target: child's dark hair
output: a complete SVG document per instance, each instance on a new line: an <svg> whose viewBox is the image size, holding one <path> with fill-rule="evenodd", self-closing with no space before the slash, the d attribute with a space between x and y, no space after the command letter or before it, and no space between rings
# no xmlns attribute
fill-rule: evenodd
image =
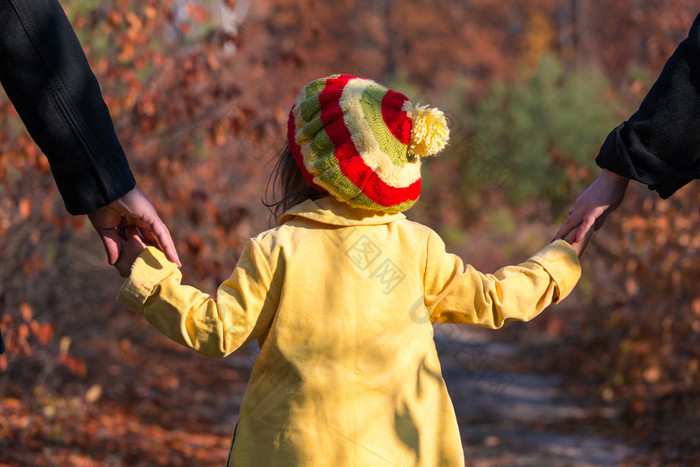
<svg viewBox="0 0 700 467"><path fill-rule="evenodd" d="M286 211L290 208L308 199L315 200L325 196L314 188L310 186L304 177L294 158L287 143L278 153L277 160L268 180L265 192L263 203L277 219Z"/></svg>

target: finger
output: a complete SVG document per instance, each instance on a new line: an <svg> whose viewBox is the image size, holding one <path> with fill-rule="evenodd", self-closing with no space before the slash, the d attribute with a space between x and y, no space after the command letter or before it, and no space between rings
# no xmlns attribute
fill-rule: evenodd
<svg viewBox="0 0 700 467"><path fill-rule="evenodd" d="M596 231L600 229L604 223L607 217L611 210L607 210L601 214L596 220L594 226L594 230Z"/></svg>
<svg viewBox="0 0 700 467"><path fill-rule="evenodd" d="M169 231L163 222L158 219L152 226L152 231L158 239L163 251L168 259L179 267L182 266Z"/></svg>
<svg viewBox="0 0 700 467"><path fill-rule="evenodd" d="M142 235L142 231L138 229L134 228L131 228L129 234L129 240L134 242L138 244L140 246L145 249L149 246L147 240L145 243Z"/></svg>
<svg viewBox="0 0 700 467"><path fill-rule="evenodd" d="M123 241L116 229L96 229L97 233L100 237L107 255L108 263L113 266L117 261L121 253L122 243Z"/></svg>
<svg viewBox="0 0 700 467"><path fill-rule="evenodd" d="M122 256L120 256L118 260L114 263L114 265L117 270L122 277L128 277L130 274L131 265L130 264L126 264L126 259Z"/></svg>
<svg viewBox="0 0 700 467"><path fill-rule="evenodd" d="M569 216L566 221L562 225L554 236L554 240L565 237L577 226L578 226L581 221L580 214L579 216L575 211L574 214Z"/></svg>
<svg viewBox="0 0 700 467"><path fill-rule="evenodd" d="M120 276L125 278L130 276L131 270L131 266L130 264L122 263L118 262L115 266L116 266Z"/></svg>
<svg viewBox="0 0 700 467"><path fill-rule="evenodd" d="M155 247L162 251L163 248L157 238L151 230L149 225L146 227L138 227L142 237L147 244Z"/></svg>
<svg viewBox="0 0 700 467"><path fill-rule="evenodd" d="M115 229L122 240L126 240L127 238L126 231L126 227L121 225L120 225L115 228Z"/></svg>
<svg viewBox="0 0 700 467"><path fill-rule="evenodd" d="M135 243L145 249L148 245L143 240L141 230L132 226L130 226L125 229L126 237L127 241L131 243Z"/></svg>
<svg viewBox="0 0 700 467"><path fill-rule="evenodd" d="M163 252L164 249L155 231L157 230L160 225L164 225L154 210L150 215L132 219L132 226L137 227L146 243L157 248Z"/></svg>
<svg viewBox="0 0 700 467"><path fill-rule="evenodd" d="M591 240L595 229L589 228L584 237L580 237L578 238L578 242L580 242L580 249L579 258L581 258L583 254Z"/></svg>
<svg viewBox="0 0 700 467"><path fill-rule="evenodd" d="M594 224L596 220L596 216L592 214L588 214L581 223L576 233L575 237L574 242L585 239L591 228Z"/></svg>

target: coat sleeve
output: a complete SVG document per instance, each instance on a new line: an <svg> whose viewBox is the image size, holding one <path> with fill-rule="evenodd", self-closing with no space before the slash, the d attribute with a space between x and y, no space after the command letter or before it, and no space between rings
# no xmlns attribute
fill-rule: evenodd
<svg viewBox="0 0 700 467"><path fill-rule="evenodd" d="M580 265L574 249L563 240L557 240L521 264L502 268L493 274L483 274L469 265L465 266L460 258L452 254L446 253L444 244L437 234L431 232L428 242L425 283L425 303L433 322L466 323L491 328L500 328L506 320L528 321L536 316L548 306L558 302L568 295L580 278Z"/></svg>
<svg viewBox="0 0 700 467"><path fill-rule="evenodd" d="M667 198L690 181L700 178L700 13L696 18L686 39L682 41L665 65L661 74L646 96L637 112L610 133L601 148L596 162L600 167L645 184L657 191L662 198Z"/></svg>
<svg viewBox="0 0 700 467"><path fill-rule="evenodd" d="M230 277L220 285L215 298L193 287L181 284L182 276L177 267L166 259L162 252L150 246L139 256L132 267L131 274L120 289L118 301L135 312L142 314L149 323L171 339L208 357L223 357L246 345L265 333L269 327L277 307L277 295L271 288L272 276L266 259L255 241L250 240Z"/></svg>
<svg viewBox="0 0 700 467"><path fill-rule="evenodd" d="M91 70L78 40L59 3L55 0L0 0L0 81L31 136L47 157L54 177L67 209L72 214L85 214L111 203L133 189L135 182L123 150L116 135L112 120L95 77Z"/></svg>

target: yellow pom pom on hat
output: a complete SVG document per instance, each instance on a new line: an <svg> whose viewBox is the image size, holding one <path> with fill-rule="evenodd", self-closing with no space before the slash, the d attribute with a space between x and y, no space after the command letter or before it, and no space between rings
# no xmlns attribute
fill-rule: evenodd
<svg viewBox="0 0 700 467"><path fill-rule="evenodd" d="M314 80L303 88L290 113L288 124L288 142L294 158L309 184L354 207L393 213L409 209L419 197L421 188L420 158L435 155L445 147L449 138L449 131L443 113L436 109L412 104L406 96L367 79L342 74Z"/></svg>

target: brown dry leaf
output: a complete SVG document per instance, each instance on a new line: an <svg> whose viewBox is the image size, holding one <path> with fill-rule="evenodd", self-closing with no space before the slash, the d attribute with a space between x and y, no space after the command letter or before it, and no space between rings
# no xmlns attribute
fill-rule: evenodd
<svg viewBox="0 0 700 467"><path fill-rule="evenodd" d="M25 302L21 302L19 306L20 313L23 319L26 323L31 323L33 314L31 306L27 303Z"/></svg>
<svg viewBox="0 0 700 467"><path fill-rule="evenodd" d="M217 125L215 128L215 141L218 146L223 146L226 142L226 131L223 125Z"/></svg>
<svg viewBox="0 0 700 467"><path fill-rule="evenodd" d="M25 323L21 323L18 328L19 336L20 341L26 341L26 340L29 336L29 328L27 324Z"/></svg>
<svg viewBox="0 0 700 467"><path fill-rule="evenodd" d="M19 212L21 217L26 220L30 217L31 211L31 202L28 198L24 198L20 200L19 205Z"/></svg>
<svg viewBox="0 0 700 467"><path fill-rule="evenodd" d="M209 15L206 9L192 2L189 2L186 7L188 15L197 23L202 23L206 21Z"/></svg>
<svg viewBox="0 0 700 467"><path fill-rule="evenodd" d="M156 112L156 108L152 96L148 96L148 95L143 97L143 98L139 105L143 113L148 116L153 116Z"/></svg>
<svg viewBox="0 0 700 467"><path fill-rule="evenodd" d="M623 229L628 230L643 229L647 227L648 223L646 219L641 216L637 215L633 216L627 218L627 219L623 220Z"/></svg>
<svg viewBox="0 0 700 467"><path fill-rule="evenodd" d="M207 62L212 70L218 70L221 66L215 55L212 53L207 53L206 58Z"/></svg>
<svg viewBox="0 0 700 467"><path fill-rule="evenodd" d="M118 60L123 63L125 63L129 61L133 58L134 54L135 48L133 43L127 43L123 45L123 46L121 51L118 56Z"/></svg>
<svg viewBox="0 0 700 467"><path fill-rule="evenodd" d="M145 7L144 11L145 15L148 19L153 20L157 15L158 14L156 8L154 8L154 7L150 5Z"/></svg>
<svg viewBox="0 0 700 467"><path fill-rule="evenodd" d="M49 323L42 323L38 330L34 332L35 336L41 345L45 345L53 338L54 332L53 326Z"/></svg>
<svg viewBox="0 0 700 467"><path fill-rule="evenodd" d="M71 344L71 340L70 336L63 336L60 341L59 346L59 350L61 354L67 354Z"/></svg>
<svg viewBox="0 0 700 467"><path fill-rule="evenodd" d="M691 305L694 315L700 317L700 298L694 298L692 301L692 305Z"/></svg>
<svg viewBox="0 0 700 467"><path fill-rule="evenodd" d="M102 386L98 384L93 384L88 390L85 395L85 398L88 402L93 403L97 401L101 396L103 391Z"/></svg>
<svg viewBox="0 0 700 467"><path fill-rule="evenodd" d="M639 291L639 287L638 283L634 278L630 277L628 277L625 282L625 291L628 296L632 296L636 295Z"/></svg>
<svg viewBox="0 0 700 467"><path fill-rule="evenodd" d="M68 368L74 375L79 376L85 376L87 371L86 365L84 361L72 355L66 354L61 355L60 359L60 363Z"/></svg>
<svg viewBox="0 0 700 467"><path fill-rule="evenodd" d="M653 366L648 368L644 371L644 380L648 382L649 383L654 383L658 382L661 376L661 371L659 367L657 366Z"/></svg>
<svg viewBox="0 0 700 467"><path fill-rule="evenodd" d="M141 20L136 14L132 12L128 12L126 15L126 19L130 26L130 28L138 32L142 30L143 24Z"/></svg>
<svg viewBox="0 0 700 467"><path fill-rule="evenodd" d="M32 320L29 324L30 329L35 336L40 329L40 325L36 320Z"/></svg>

